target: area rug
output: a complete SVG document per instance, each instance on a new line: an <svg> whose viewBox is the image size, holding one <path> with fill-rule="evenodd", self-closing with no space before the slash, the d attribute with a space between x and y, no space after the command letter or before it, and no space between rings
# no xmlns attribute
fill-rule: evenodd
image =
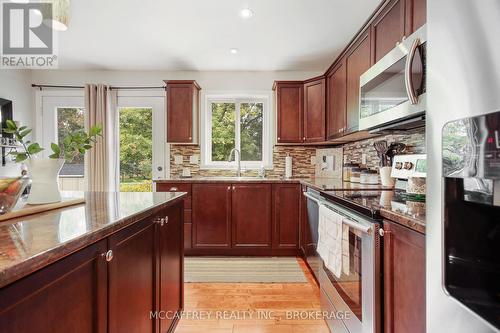
<svg viewBox="0 0 500 333"><path fill-rule="evenodd" d="M305 283L307 280L296 258L292 257L270 257L258 258L236 257L185 257L185 282L208 283Z"/></svg>

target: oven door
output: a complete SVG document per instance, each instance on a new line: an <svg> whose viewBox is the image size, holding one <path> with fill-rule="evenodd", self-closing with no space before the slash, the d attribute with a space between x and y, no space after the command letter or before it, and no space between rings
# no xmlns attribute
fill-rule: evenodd
<svg viewBox="0 0 500 333"><path fill-rule="evenodd" d="M426 109L425 64L426 40L425 25L398 45L360 77L360 95L359 126L360 130L371 130L383 127L422 115Z"/></svg>
<svg viewBox="0 0 500 333"><path fill-rule="evenodd" d="M343 251L341 276L337 277L323 265L320 277L320 287L328 297L333 307L337 311L349 314L349 317L342 321L348 333L371 333L380 332L380 308L382 304L380 296L380 248L378 231L379 227L378 222L359 219L352 219L353 214L336 205L328 206L349 219L349 224L344 223L348 229L348 239L344 240L343 248L347 247L349 251Z"/></svg>

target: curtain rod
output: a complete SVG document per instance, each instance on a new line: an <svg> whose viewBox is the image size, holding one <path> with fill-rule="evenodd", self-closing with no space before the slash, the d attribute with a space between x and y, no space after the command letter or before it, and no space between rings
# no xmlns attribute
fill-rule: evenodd
<svg viewBox="0 0 500 333"><path fill-rule="evenodd" d="M147 86L132 86L126 87L114 86L110 86L108 87L112 90L130 90L151 89L165 89L165 86L159 86L155 87ZM54 88L73 89L84 89L84 86L68 85L49 85L37 84L33 84L30 86L41 89L44 88Z"/></svg>

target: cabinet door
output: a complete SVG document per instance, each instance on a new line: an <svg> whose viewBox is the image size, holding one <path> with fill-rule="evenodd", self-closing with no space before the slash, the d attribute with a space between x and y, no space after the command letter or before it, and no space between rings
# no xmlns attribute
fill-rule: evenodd
<svg viewBox="0 0 500 333"><path fill-rule="evenodd" d="M342 59L327 76L327 127L328 131L327 133L328 139L332 139L341 136L346 128L346 70L345 61Z"/></svg>
<svg viewBox="0 0 500 333"><path fill-rule="evenodd" d="M173 143L184 143L192 141L193 131L193 88L191 84L167 84L167 141Z"/></svg>
<svg viewBox="0 0 500 333"><path fill-rule="evenodd" d="M183 306L183 240L182 205L176 205L166 210L160 217L165 219L164 223L160 223L158 228L159 232L159 257L160 261L159 306L159 310L168 315L160 320L160 333L168 332L175 323L174 314L179 313Z"/></svg>
<svg viewBox="0 0 500 333"><path fill-rule="evenodd" d="M406 36L410 35L423 25L426 23L426 12L427 8L426 4L427 0L406 0L406 7L405 11L406 11L405 15L406 19Z"/></svg>
<svg viewBox="0 0 500 333"><path fill-rule="evenodd" d="M273 248L291 248L295 249L299 247L299 232L300 210L300 195L301 197L300 185L294 184L273 184L273 222L274 226L273 231Z"/></svg>
<svg viewBox="0 0 500 333"><path fill-rule="evenodd" d="M272 205L271 198L271 184L238 184L232 186L232 243L234 248L242 247L263 248L271 248L271 243L272 226L271 219L271 209Z"/></svg>
<svg viewBox="0 0 500 333"><path fill-rule="evenodd" d="M326 119L325 114L325 81L324 77L304 84L304 135L303 140L306 142L320 142L325 141L325 130L326 128L325 123Z"/></svg>
<svg viewBox="0 0 500 333"><path fill-rule="evenodd" d="M346 98L347 102L346 121L346 132L349 133L357 131L359 123L359 108L360 88L359 84L361 75L370 68L371 63L370 60L370 44L369 31L367 30L358 40L350 50L346 58L346 67L347 83Z"/></svg>
<svg viewBox="0 0 500 333"><path fill-rule="evenodd" d="M102 240L83 249L6 287L0 289L0 331L12 333L31 332L43 333L90 332L107 332L107 277L106 260L100 255L105 253L107 248L106 240Z"/></svg>
<svg viewBox="0 0 500 333"><path fill-rule="evenodd" d="M425 236L398 224L388 221L384 221L384 293L385 333L418 333L425 332Z"/></svg>
<svg viewBox="0 0 500 333"><path fill-rule="evenodd" d="M298 143L303 142L303 85L300 83L276 83L276 89L277 117L277 143Z"/></svg>
<svg viewBox="0 0 500 333"><path fill-rule="evenodd" d="M192 191L192 236L193 234L192 244L193 248L231 248L231 184L193 184Z"/></svg>
<svg viewBox="0 0 500 333"><path fill-rule="evenodd" d="M109 248L113 253L113 258L108 264L108 284L109 290L108 307L109 332L155 332L157 321L150 319L149 313L157 308L156 270L157 258L156 225L151 218L136 223L112 235L108 239Z"/></svg>
<svg viewBox="0 0 500 333"><path fill-rule="evenodd" d="M405 0L394 0L386 5L383 10L374 20L371 26L371 31L372 45L373 49L372 52L374 63L378 61L396 46L396 43L401 41L404 35L405 29Z"/></svg>

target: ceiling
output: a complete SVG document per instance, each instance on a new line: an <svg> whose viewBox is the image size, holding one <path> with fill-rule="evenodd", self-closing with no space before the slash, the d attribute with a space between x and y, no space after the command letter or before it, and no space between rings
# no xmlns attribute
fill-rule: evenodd
<svg viewBox="0 0 500 333"><path fill-rule="evenodd" d="M58 33L59 55L59 69L148 70L192 70L203 71L224 70L263 71L296 70L325 70L332 62L379 4L380 0L157 0L72 0L69 30ZM254 13L253 17L244 20L240 15L240 10L250 7ZM238 48L238 54L230 54L230 48Z"/></svg>

